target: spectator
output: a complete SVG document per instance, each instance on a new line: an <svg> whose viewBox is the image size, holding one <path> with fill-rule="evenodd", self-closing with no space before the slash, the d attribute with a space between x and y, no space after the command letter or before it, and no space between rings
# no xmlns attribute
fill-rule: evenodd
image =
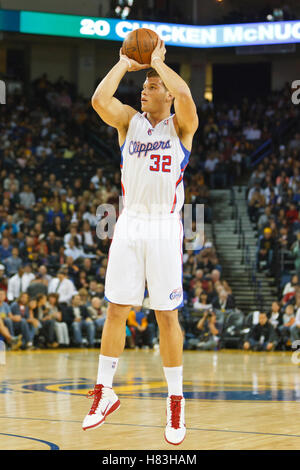
<svg viewBox="0 0 300 470"><path fill-rule="evenodd" d="M216 314L213 310L206 310L202 318L198 321L197 326L198 337L194 341L193 339L189 341L189 348L194 347L199 350L213 350L217 349L219 343L221 330L220 326L217 321Z"/></svg>
<svg viewBox="0 0 300 470"><path fill-rule="evenodd" d="M226 310L234 309L235 307L235 302L234 297L222 288L219 291L218 296L214 299L213 304L213 308L219 310L225 311Z"/></svg>
<svg viewBox="0 0 300 470"><path fill-rule="evenodd" d="M285 303L289 301L289 299L295 295L295 289L298 284L299 280L299 279L297 275L293 275L295 276L292 276L291 281L287 282L284 287L282 294L283 298L283 303Z"/></svg>
<svg viewBox="0 0 300 470"><path fill-rule="evenodd" d="M285 309L285 312L283 316L283 324L279 327L280 335L284 348L292 343L291 342L291 329L295 322L294 307L292 304L288 304Z"/></svg>
<svg viewBox="0 0 300 470"><path fill-rule="evenodd" d="M296 313L294 324L292 325L290 330L291 336L291 340L292 342L300 340L300 307L298 307Z"/></svg>
<svg viewBox="0 0 300 470"><path fill-rule="evenodd" d="M5 275L5 266L0 264L0 289L3 289L6 293L8 288L8 284L7 277Z"/></svg>
<svg viewBox="0 0 300 470"><path fill-rule="evenodd" d="M95 325L97 331L101 332L103 328L105 321L106 317L106 313L102 311L101 306L102 306L102 302L100 298L98 297L93 297L91 300L91 304L88 308L88 311Z"/></svg>
<svg viewBox="0 0 300 470"><path fill-rule="evenodd" d="M49 283L52 279L52 276L48 274L48 271L46 266L44 265L40 265L38 269L38 273L40 276L41 282L43 282L45 286L47 286L48 288Z"/></svg>
<svg viewBox="0 0 300 470"><path fill-rule="evenodd" d="M203 291L199 293L199 294L194 300L193 304L193 308L196 310L201 310L201 311L205 310L209 310L212 308L212 304L210 303L208 303L208 293Z"/></svg>
<svg viewBox="0 0 300 470"><path fill-rule="evenodd" d="M81 247L80 249L79 247L77 238L73 237L75 238L71 238L68 243L68 249L67 247L64 251L65 256L69 256L73 258L74 261L79 261L80 258L84 258L86 255Z"/></svg>
<svg viewBox="0 0 300 470"><path fill-rule="evenodd" d="M5 324L1 317L0 318L0 337L2 336L4 339L8 347L8 349L15 350L16 350L20 349L22 342L22 335L14 336L12 336L9 330Z"/></svg>
<svg viewBox="0 0 300 470"><path fill-rule="evenodd" d="M69 243L71 239L77 238L78 244L81 245L82 243L82 238L81 234L79 234L77 229L77 225L78 224L74 223L71 225L70 232L65 235L64 238L64 245L66 249L69 248Z"/></svg>
<svg viewBox="0 0 300 470"><path fill-rule="evenodd" d="M73 296L75 295L76 291L75 287L72 281L68 279L67 268L64 264L58 271L57 276L50 281L48 288L48 294L53 293L57 293L59 296L59 304L63 304L68 305L71 301Z"/></svg>
<svg viewBox="0 0 300 470"><path fill-rule="evenodd" d="M88 220L83 221L82 236L82 240L83 248L86 253L94 253L97 247L97 244L95 240L93 232L92 232L90 224Z"/></svg>
<svg viewBox="0 0 300 470"><path fill-rule="evenodd" d="M6 294L5 290L1 289L0 290L0 318L2 321L4 325L8 330L10 335L10 337L14 337L13 323L11 317L11 309L9 305L5 300L6 298Z"/></svg>
<svg viewBox="0 0 300 470"><path fill-rule="evenodd" d="M262 214L264 208L266 203L265 201L265 197L261 193L259 190L255 190L252 195L251 199L249 203L248 208L249 217L252 223L257 223L260 214Z"/></svg>
<svg viewBox="0 0 300 470"><path fill-rule="evenodd" d="M35 298L36 298L38 294L42 294L47 295L47 285L43 282L41 273L37 273L35 277L30 283L27 289L27 292L30 298L30 299Z"/></svg>
<svg viewBox="0 0 300 470"><path fill-rule="evenodd" d="M23 190L19 195L20 203L23 208L27 210L31 209L34 205L36 203L36 199L34 194L29 184L25 184Z"/></svg>
<svg viewBox="0 0 300 470"><path fill-rule="evenodd" d="M19 256L19 250L17 247L13 247L11 255L5 259L4 258L4 262L6 269L8 277L10 277L17 273L19 269L22 265L22 260Z"/></svg>
<svg viewBox="0 0 300 470"><path fill-rule="evenodd" d="M149 326L145 312L141 309L135 306L130 312L127 321L128 326L134 334L134 338L135 346L139 348L146 347L153 348L153 332Z"/></svg>
<svg viewBox="0 0 300 470"><path fill-rule="evenodd" d="M72 305L67 307L64 320L65 320L69 328L72 332L74 344L78 347L83 347L83 332L86 332L88 340L89 347L93 347L95 339L95 326L93 322L89 312L86 306L81 305L81 299L79 294L75 294L72 299Z"/></svg>
<svg viewBox="0 0 300 470"><path fill-rule="evenodd" d="M220 284L223 288L228 294L232 295L232 290L227 281L223 279L221 279L221 274L219 269L213 269L210 276L212 281L215 284L213 285Z"/></svg>
<svg viewBox="0 0 300 470"><path fill-rule="evenodd" d="M62 243L58 238L57 239L54 231L50 231L48 235L47 246L48 250L48 254L52 257L56 257L57 256L59 252L59 249L62 245Z"/></svg>
<svg viewBox="0 0 300 470"><path fill-rule="evenodd" d="M11 304L11 314L9 314L9 318L13 321L13 327L14 335L22 334L22 349L30 350L34 348L33 341L36 331L34 318L32 313L29 312L28 301L29 303L29 298L27 293L21 293L19 297L16 301Z"/></svg>
<svg viewBox="0 0 300 470"><path fill-rule="evenodd" d="M10 301L11 302L15 300L20 296L21 292L26 292L27 285L27 281L24 276L23 278L24 272L24 268L20 267L17 273L8 280L7 297L9 302Z"/></svg>
<svg viewBox="0 0 300 470"><path fill-rule="evenodd" d="M82 288L78 290L78 294L80 295L81 302L81 306L82 305L86 307L89 307L91 305L89 293L87 289L86 288Z"/></svg>
<svg viewBox="0 0 300 470"><path fill-rule="evenodd" d="M59 344L56 342L55 333L55 320L49 313L47 305L47 295L41 293L36 296L37 307L36 308L37 314L37 318L39 322L39 336L44 337L46 346L49 348L57 348Z"/></svg>
<svg viewBox="0 0 300 470"><path fill-rule="evenodd" d="M257 252L257 262L256 260L258 270L260 271L264 268L270 270L272 265L275 246L275 242L272 236L272 230L267 226L264 230L264 235L259 238Z"/></svg>
<svg viewBox="0 0 300 470"><path fill-rule="evenodd" d="M273 326L268 320L267 314L264 312L260 312L259 317L259 323L253 326L252 327L246 337L244 344L244 350L248 350L251 349L255 351L270 351L274 350L277 343L277 339L275 331Z"/></svg>
<svg viewBox="0 0 300 470"><path fill-rule="evenodd" d="M7 237L3 237L1 242L0 251L0 259L4 261L7 258L11 256L12 252L12 247Z"/></svg>
<svg viewBox="0 0 300 470"><path fill-rule="evenodd" d="M269 317L269 321L272 325L275 331L277 336L280 336L280 328L282 325L283 321L282 316L280 310L280 303L276 301L275 300L272 304L271 313L270 311Z"/></svg>
<svg viewBox="0 0 300 470"><path fill-rule="evenodd" d="M293 245L292 248L292 253L295 259L294 264L298 279L300 278L300 231L298 231L297 234L297 239Z"/></svg>
<svg viewBox="0 0 300 470"><path fill-rule="evenodd" d="M55 325L54 325L56 337L60 347L67 347L70 345L70 341L68 328L66 323L62 321L62 313L59 309L58 304L58 300L59 296L55 293L50 293L47 298L46 309L47 307L49 317L55 321Z"/></svg>

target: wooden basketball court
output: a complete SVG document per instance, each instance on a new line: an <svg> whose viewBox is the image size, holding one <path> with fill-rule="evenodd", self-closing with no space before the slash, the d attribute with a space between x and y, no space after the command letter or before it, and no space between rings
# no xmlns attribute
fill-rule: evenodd
<svg viewBox="0 0 300 470"><path fill-rule="evenodd" d="M300 383L299 366L292 363L292 353L245 353L241 351L184 352L184 391L186 399L186 413L187 437L180 447L171 446L164 441L166 387L158 351L144 351L126 350L121 358L116 376L115 390L121 401L121 408L109 418L103 426L93 431L82 431L81 424L92 403L85 396L93 387L98 365L98 350L70 350L54 351L12 352L6 353L6 364L0 366L0 449L121 450L147 449L152 450L253 449L300 449L300 435L298 415L300 396Z"/></svg>

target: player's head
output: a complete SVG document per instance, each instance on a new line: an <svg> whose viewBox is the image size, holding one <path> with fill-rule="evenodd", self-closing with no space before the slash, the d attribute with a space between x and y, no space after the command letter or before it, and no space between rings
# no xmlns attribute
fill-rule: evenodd
<svg viewBox="0 0 300 470"><path fill-rule="evenodd" d="M149 72L148 70L141 95L141 108L143 112L147 112L154 113L162 110L162 108L170 108L173 102L174 98L168 90L157 72L152 68Z"/></svg>

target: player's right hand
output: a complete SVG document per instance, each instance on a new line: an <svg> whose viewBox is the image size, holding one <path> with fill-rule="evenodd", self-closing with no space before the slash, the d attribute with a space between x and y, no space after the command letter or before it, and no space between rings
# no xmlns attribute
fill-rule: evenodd
<svg viewBox="0 0 300 470"><path fill-rule="evenodd" d="M120 48L120 54L119 52L120 57L120 61L125 62L128 64L127 71L128 69L128 72L138 71L144 69L150 68L152 66L149 64L141 64L125 55L122 52L122 48Z"/></svg>

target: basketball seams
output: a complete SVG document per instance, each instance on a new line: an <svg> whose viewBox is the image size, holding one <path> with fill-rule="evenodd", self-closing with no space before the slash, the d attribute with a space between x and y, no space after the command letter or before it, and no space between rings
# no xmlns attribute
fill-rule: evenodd
<svg viewBox="0 0 300 470"><path fill-rule="evenodd" d="M137 28L136 33L136 41L138 52L140 56L141 63L142 65L143 61L139 46L138 35L138 31L139 31Z"/></svg>
<svg viewBox="0 0 300 470"><path fill-rule="evenodd" d="M147 29L145 27L145 31L150 38L152 45L153 50L154 50L156 46L155 46L152 35L151 35Z"/></svg>

